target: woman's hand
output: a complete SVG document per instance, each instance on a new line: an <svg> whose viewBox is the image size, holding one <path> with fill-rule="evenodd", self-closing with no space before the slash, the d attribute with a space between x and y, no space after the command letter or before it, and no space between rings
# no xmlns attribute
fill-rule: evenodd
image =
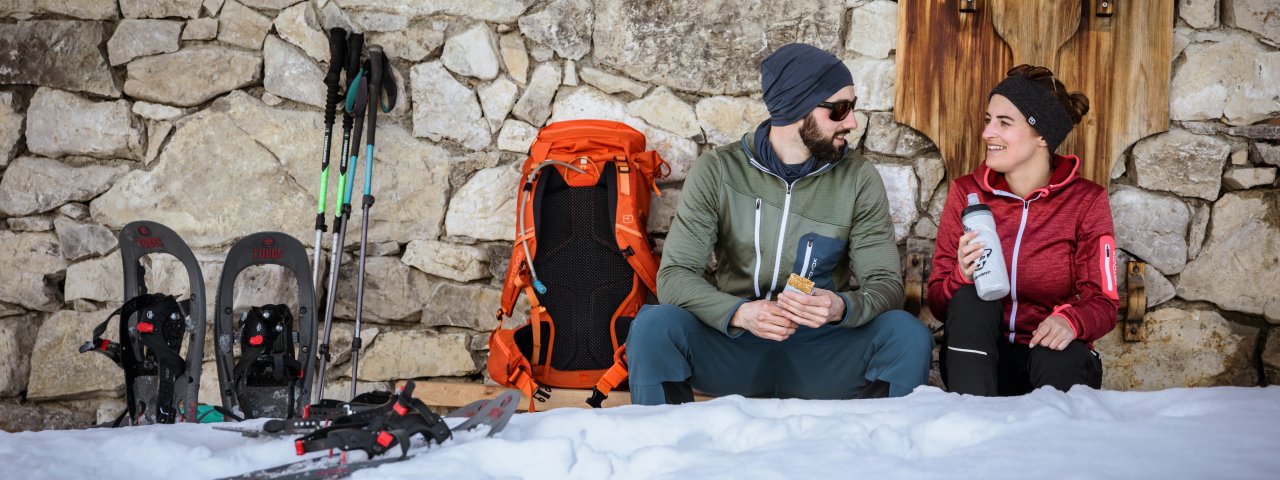
<svg viewBox="0 0 1280 480"><path fill-rule="evenodd" d="M1043 320L1033 333L1033 336L1029 343L1029 347L1043 346L1056 350L1063 350L1076 336L1076 332L1065 317L1057 315L1052 315Z"/></svg>
<svg viewBox="0 0 1280 480"><path fill-rule="evenodd" d="M985 245L980 242L973 241L978 236L978 231L972 231L960 236L957 257L961 274L966 281L972 282L974 273L976 269L975 261L980 258L984 249Z"/></svg>

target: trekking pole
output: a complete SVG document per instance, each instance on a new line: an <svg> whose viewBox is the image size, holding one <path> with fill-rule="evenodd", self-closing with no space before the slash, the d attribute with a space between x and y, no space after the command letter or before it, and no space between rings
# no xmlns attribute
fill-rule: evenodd
<svg viewBox="0 0 1280 480"><path fill-rule="evenodd" d="M369 212L375 201L371 187L372 182L375 141L378 108L382 108L383 112L390 112L396 103L397 97L395 80L381 47L377 45L370 45L368 51L369 75L366 82L368 117L366 130L368 131L365 158L364 190L362 200L362 218L360 248L357 281L357 292L354 330L351 349L352 372L351 377L351 399L355 398L357 390L358 368L359 355L362 342L360 335L362 320L363 292L365 273ZM388 104L381 104L383 90L387 92Z"/></svg>
<svg viewBox="0 0 1280 480"><path fill-rule="evenodd" d="M318 293L322 288L320 282L321 261L323 257L322 250L322 236L327 230L324 217L327 201L327 191L331 153L332 133L337 105L342 102L343 96L340 87L341 74L345 63L347 40L347 32L340 28L332 28L329 33L330 63L324 82L327 88L327 93L324 120L324 129L322 167L318 197L312 275L313 287ZM346 134L349 135L349 127Z"/></svg>
<svg viewBox="0 0 1280 480"><path fill-rule="evenodd" d="M323 389L327 365L331 359L329 351L332 327L333 312L336 299L337 285L345 227L344 221L350 210L347 171L350 161L350 144L359 144L359 121L350 107L353 99L352 91L358 90L361 76L360 67L361 53L363 49L363 34L354 33L348 36L345 71L348 79L348 86L344 108L344 134L342 156L340 160L338 194L335 200L334 217L334 232L332 236L329 278L326 294L324 329L322 340L316 351L319 361L318 376L313 383L314 389L312 398L318 401L323 398ZM351 141L351 131L355 129L355 142Z"/></svg>

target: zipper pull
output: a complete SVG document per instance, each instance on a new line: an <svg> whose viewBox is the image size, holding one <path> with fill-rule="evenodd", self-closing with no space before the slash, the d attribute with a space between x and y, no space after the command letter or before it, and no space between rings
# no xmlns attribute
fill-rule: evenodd
<svg viewBox="0 0 1280 480"><path fill-rule="evenodd" d="M761 208L762 202L762 199L758 198L757 198L755 202L755 208L758 212Z"/></svg>

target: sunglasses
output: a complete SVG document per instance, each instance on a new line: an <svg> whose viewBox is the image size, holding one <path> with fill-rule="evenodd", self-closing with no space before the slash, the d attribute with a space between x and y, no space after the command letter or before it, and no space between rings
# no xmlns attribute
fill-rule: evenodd
<svg viewBox="0 0 1280 480"><path fill-rule="evenodd" d="M834 102L823 102L818 104L817 107L826 108L830 109L829 119L837 122L842 121L854 110L857 100L856 96L851 100L846 100Z"/></svg>

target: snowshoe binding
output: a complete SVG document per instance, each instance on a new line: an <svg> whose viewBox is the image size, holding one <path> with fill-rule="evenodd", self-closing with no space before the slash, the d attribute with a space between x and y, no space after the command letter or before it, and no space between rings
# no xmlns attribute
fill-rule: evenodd
<svg viewBox="0 0 1280 480"><path fill-rule="evenodd" d="M216 298L215 317L216 360L223 408L240 418L293 418L301 415L304 406L309 404L316 333L314 290L306 251L301 242L286 234L277 232L262 232L247 236L233 245L226 258ZM235 280L244 269L258 265L278 265L290 270L298 283L298 311L296 317L285 304L257 305L240 314L237 320L234 310Z"/></svg>
<svg viewBox="0 0 1280 480"><path fill-rule="evenodd" d="M204 298L205 288L201 269L191 250L175 232L161 224L149 221L137 221L124 226L118 238L123 263L125 303L93 330L93 339L80 347L80 353L92 351L105 355L124 370L127 409L111 426L151 424L156 423L195 422L202 364L206 319ZM177 296L148 292L142 258L154 253L166 253L180 260L188 274L190 296L180 301ZM111 318L119 315L119 343L103 338ZM182 356L184 339L186 356Z"/></svg>

